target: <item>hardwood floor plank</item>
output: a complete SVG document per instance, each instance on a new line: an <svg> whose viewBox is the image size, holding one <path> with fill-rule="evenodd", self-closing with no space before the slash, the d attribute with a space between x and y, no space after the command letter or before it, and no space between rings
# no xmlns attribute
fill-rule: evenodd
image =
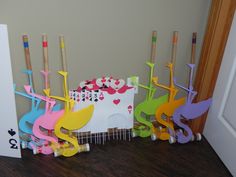
<svg viewBox="0 0 236 177"><path fill-rule="evenodd" d="M152 142L149 138L146 139L136 138L131 141L112 141L108 142L104 145L91 145L91 151L87 153L81 153L69 158L60 157L54 158L51 154L50 156L38 155L33 155L30 150L23 150L23 159L16 159L4 157L0 157L0 176L3 177L65 177L186 177L227 177L232 176L205 139L200 142L192 142L188 144L175 144L171 145L167 142L159 141Z"/></svg>

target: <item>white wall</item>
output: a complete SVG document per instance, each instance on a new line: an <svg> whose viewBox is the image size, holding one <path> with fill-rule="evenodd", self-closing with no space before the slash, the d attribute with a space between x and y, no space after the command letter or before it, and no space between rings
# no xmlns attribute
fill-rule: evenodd
<svg viewBox="0 0 236 177"><path fill-rule="evenodd" d="M167 82L168 78L168 73L164 66L169 59L171 54L171 39L172 33L175 29L180 32L180 37L177 56L176 75L180 82L186 82L188 74L185 64L190 60L191 42L191 38L192 32L198 32L197 60L199 57L200 51L206 25L210 4L210 0L66 0L42 0L38 1L28 0L14 1L0 0L0 23L8 24L14 80L19 87L26 83L26 77L19 72L25 68L24 57L21 35L24 33L30 34L30 48L36 88L39 93L42 89L42 79L39 73L43 66L42 60L41 33L47 33L49 37L49 67L52 72L51 81L52 93L57 94L62 94L60 86L61 81L56 73L61 67L60 55L58 41L58 34L64 34L66 43L68 62L70 88L75 89L80 81L105 75L111 75L115 77L126 78L127 76L136 75L140 76L140 81L145 82L148 75L148 69L144 64L150 57L151 34L152 30L158 30L157 47L157 59L158 69L157 73L161 82ZM25 99L17 97L17 106L18 116L29 109L28 103ZM144 98L145 92L142 90L136 98L136 103Z"/></svg>

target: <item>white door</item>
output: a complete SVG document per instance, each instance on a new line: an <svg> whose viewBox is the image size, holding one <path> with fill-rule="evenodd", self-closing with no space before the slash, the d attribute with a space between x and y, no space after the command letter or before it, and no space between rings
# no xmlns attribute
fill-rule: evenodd
<svg viewBox="0 0 236 177"><path fill-rule="evenodd" d="M213 96L213 103L209 111L208 116L204 130L204 134L207 139L218 155L232 174L234 176L236 176L236 14L234 17L231 29L225 50L219 74Z"/></svg>

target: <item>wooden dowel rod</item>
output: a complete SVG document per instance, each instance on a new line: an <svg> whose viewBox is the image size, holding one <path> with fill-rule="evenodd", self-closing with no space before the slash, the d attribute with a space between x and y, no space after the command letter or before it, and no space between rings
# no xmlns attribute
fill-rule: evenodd
<svg viewBox="0 0 236 177"><path fill-rule="evenodd" d="M67 73L67 68L66 55L65 44L64 40L64 36L60 35L62 36L59 36L60 46L61 51L62 65L63 71L66 71Z"/></svg>
<svg viewBox="0 0 236 177"><path fill-rule="evenodd" d="M43 58L44 70L45 72L49 72L48 52L48 44L47 35L45 34L42 35L42 40L43 54ZM47 78L45 78L45 87L46 89L50 87L49 84L49 79Z"/></svg>
<svg viewBox="0 0 236 177"><path fill-rule="evenodd" d="M24 49L25 57L26 66L27 70L32 70L32 67L30 58L29 43L28 39L28 35L24 35L22 36Z"/></svg>
<svg viewBox="0 0 236 177"><path fill-rule="evenodd" d="M195 64L195 60L196 50L196 42L197 34L195 31L192 35L192 41L191 56L191 64Z"/></svg>
<svg viewBox="0 0 236 177"><path fill-rule="evenodd" d="M31 70L32 71L31 59L30 55L29 44L29 39L28 35L23 35L22 37L24 49L25 59L26 66L27 70ZM34 90L34 84L33 73L32 75L32 86Z"/></svg>
<svg viewBox="0 0 236 177"><path fill-rule="evenodd" d="M60 35L59 38L60 47L61 51L62 65L63 71L67 72L67 68L66 55L65 47L64 36L62 35ZM69 97L68 93L66 92L69 87L69 85L68 80L64 78L65 79L64 82L65 80L64 91L64 97L67 98ZM70 105L71 108L73 107L72 104L70 104L67 102L66 101L65 107L69 105Z"/></svg>
<svg viewBox="0 0 236 177"><path fill-rule="evenodd" d="M42 35L42 40L43 54L44 69L44 71L48 72L49 71L48 58L48 44L47 35L45 34Z"/></svg>
<svg viewBox="0 0 236 177"><path fill-rule="evenodd" d="M151 63L155 63L156 53L156 45L157 37L157 33L158 32L154 31L152 33L152 39L151 54Z"/></svg>
<svg viewBox="0 0 236 177"><path fill-rule="evenodd" d="M178 31L174 31L173 33L172 44L172 50L171 57L171 61L173 64L173 66L175 66L176 58L177 45L178 41Z"/></svg>
<svg viewBox="0 0 236 177"><path fill-rule="evenodd" d="M195 64L195 60L196 46L196 41L197 33L195 32L193 33L192 34L192 40L191 55L191 59L190 63L193 64ZM191 85L189 84L193 83L190 81L193 79L194 71L195 70L191 71L191 69L189 73L189 78L190 78L188 82L189 88Z"/></svg>

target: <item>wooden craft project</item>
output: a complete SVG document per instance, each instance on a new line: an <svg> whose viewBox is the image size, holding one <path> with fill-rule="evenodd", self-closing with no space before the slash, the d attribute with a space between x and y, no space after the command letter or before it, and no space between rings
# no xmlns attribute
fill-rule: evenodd
<svg viewBox="0 0 236 177"><path fill-rule="evenodd" d="M155 115L156 109L159 107L163 104L167 102L168 98L168 94L165 95L158 98L153 98L155 94L156 90L153 85L152 82L153 75L155 63L156 51L156 46L157 32L153 30L152 37L152 44L151 57L151 61L146 63L150 68L149 78L149 82L148 86L147 86L140 84L134 82L134 85L138 85L138 86L147 90L146 100L142 102L137 105L134 112L134 116L135 118L138 123L134 128L132 132L132 136L134 137L138 136L142 137L146 137L150 136L154 127L149 117ZM143 112L147 116L145 117L141 116Z"/></svg>
<svg viewBox="0 0 236 177"><path fill-rule="evenodd" d="M78 140L83 143L84 142L88 142L98 144L104 144L108 140L112 139L123 140L130 140L131 136L131 130L133 127L133 105L135 90L133 86L126 84L123 79L117 79L110 77L103 77L97 79L82 81L77 89L70 91L70 96L76 103L75 110L83 108L90 104L94 104L94 113L90 121L82 128L78 132Z"/></svg>
<svg viewBox="0 0 236 177"><path fill-rule="evenodd" d="M23 115L19 122L19 129L23 132L20 134L22 149L27 148L27 147L31 149L36 146L42 146L48 143L45 142L34 137L33 136L32 128L35 122L39 117L45 113L44 109L39 108L40 103L42 98L38 97L37 98L34 94L32 71L32 68L30 60L30 54L29 49L28 36L27 35L23 35L23 44L25 53L26 63L27 70L22 71L28 76L28 80L29 84L26 90L26 93L17 91L15 90L16 95L17 94L25 97L31 99L31 111ZM55 110L59 110L60 109L60 105L58 105L52 108ZM28 93L32 92L31 93L31 94ZM14 88L15 89L15 85Z"/></svg>
<svg viewBox="0 0 236 177"><path fill-rule="evenodd" d="M33 134L32 131L32 126L34 122L39 116L39 115L43 114L44 110L43 109L39 109L40 99L36 99L35 97L29 95L22 92L15 91L16 94L26 97L30 99L31 99L31 111L23 116L20 120L19 125L20 130L28 134ZM23 45L24 49L26 66L27 70L24 70L23 73L25 73L27 75L28 79L28 83L31 87L32 88L32 92L34 92L33 79L33 75L31 61L30 57L29 42L27 34L22 36L23 41ZM14 87L16 88L15 85Z"/></svg>
<svg viewBox="0 0 236 177"><path fill-rule="evenodd" d="M54 155L57 156L62 155L67 157L72 156L78 152L89 151L89 145L87 144L83 145L79 145L76 136L73 136L72 131L77 130L81 128L87 124L91 118L94 110L94 105L90 105L87 107L77 111L73 112L74 102L74 101L69 98L69 95L67 83L67 75L68 75L66 71L59 71L59 74L63 76L63 87L64 97L55 96L51 96L50 93L50 89L45 89L45 93L48 97L56 99L64 102L65 105L64 110L65 111L63 115L58 119L55 125L54 130L55 135L62 140L66 141L66 143L62 145L56 142L51 145L54 151ZM63 37L60 37L60 46L63 50L65 46ZM43 48L47 47L47 39L45 35L43 38Z"/></svg>
<svg viewBox="0 0 236 177"><path fill-rule="evenodd" d="M37 118L45 112L45 110L40 108L39 107L41 100L36 98L33 96L27 94L27 93L16 91L16 87L14 85L15 93L17 94L25 97L31 99L31 111L25 114L20 118L19 125L19 129L24 133L30 134L31 135L33 134L32 130L32 126ZM34 92L32 84L32 80L31 76L32 72L31 70L24 70L26 71L22 71L27 74L29 78L29 85L31 86L32 92Z"/></svg>
<svg viewBox="0 0 236 177"><path fill-rule="evenodd" d="M191 128L186 124L181 121L182 120L192 120L197 118L207 111L212 102L212 98L207 99L207 100L196 103L192 103L195 96L196 96L197 92L193 90L193 85L192 85L194 69L195 65L195 58L196 38L196 33L193 33L192 42L191 63L187 65L190 69L189 85L186 87L180 85L175 82L175 86L176 85L181 88L188 92L187 101L185 104L176 109L174 114L173 115L173 120L176 125L180 127L183 131L177 131L176 134L172 134L172 138L174 139L176 138L178 143L186 143L192 140L194 140L194 137ZM201 140L201 134L197 132L196 136L196 140L199 141ZM173 142L175 141L170 141Z"/></svg>
<svg viewBox="0 0 236 177"><path fill-rule="evenodd" d="M174 71L174 65L176 58L176 52L178 36L178 32L176 30L173 35L172 48L172 58L170 63L168 63L167 67L169 68L170 72L170 85L168 86L163 85L158 83L158 79L157 77L153 77L153 83L157 86L165 89L169 91L169 95L168 102L163 104L158 108L157 108L155 116L157 121L161 126L158 128L153 127L152 132L153 130L152 139L153 141L157 138L163 140L172 140L170 134L171 131L175 132L174 131L174 125L171 119L171 118L174 113L175 109L184 104L186 100L186 98L184 97L179 99L175 99L175 97L178 91L179 90L175 88L173 79Z"/></svg>
<svg viewBox="0 0 236 177"><path fill-rule="evenodd" d="M32 71L31 59L30 54L29 43L29 39L28 35L23 35L22 37L24 50L25 58L25 62L27 70ZM33 72L31 72L30 75L31 79L29 79L31 82L32 87L33 91L35 90L34 85Z"/></svg>
<svg viewBox="0 0 236 177"><path fill-rule="evenodd" d="M29 144L30 141L32 141L31 136L32 134L33 136L32 127L35 121L38 117L44 113L44 110L38 107L41 101L41 100L34 97L23 92L17 91L16 90L16 86L14 85L15 94L25 97L31 100L31 110L27 113L22 116L19 121L20 136L20 142L23 149L27 148L32 149L32 148ZM30 73L31 75L32 71L28 70L23 71L28 74L30 79L29 80L31 80ZM32 82L30 81L30 85L32 85ZM40 143L41 145L41 142Z"/></svg>
<svg viewBox="0 0 236 177"><path fill-rule="evenodd" d="M31 148L28 143L31 141L31 137L29 136L33 135L32 128L33 125L36 119L45 112L45 110L40 108L39 107L41 100L36 98L33 96L27 94L27 93L16 91L16 86L14 85L15 94L20 95L24 97L29 98L31 101L31 111L30 111L22 116L20 119L19 124L19 128L21 131L20 136L22 148L27 148L25 147ZM26 66L27 70L24 70L23 73L27 74L28 78L28 83L31 87L33 93L34 93L33 80L33 76L31 63L30 56L29 46L28 37L27 35L23 35L22 40L23 38L23 43L25 55Z"/></svg>
<svg viewBox="0 0 236 177"><path fill-rule="evenodd" d="M45 107L45 113L42 115L34 122L33 129L34 136L42 140L44 140L48 143L39 146L35 145L32 145L33 150L34 154L40 153L48 155L49 154L53 153L53 149L49 146L51 142L58 142L58 138L52 135L56 121L64 114L64 110L53 110L54 107L56 103L56 101L44 96L39 95L31 92L31 87L29 86L25 86L25 89L28 94L40 99L46 102ZM42 73L45 79L45 88L48 88L48 81L47 83L48 77L48 72L46 71L42 71ZM41 131L43 127L44 131Z"/></svg>
<svg viewBox="0 0 236 177"><path fill-rule="evenodd" d="M20 119L19 124L21 143L22 148L27 148L32 149L34 154L40 153L47 155L52 154L56 157L61 155L67 157L73 156L77 153L89 151L90 147L88 143L103 144L109 139L123 140L130 139L137 136L144 138L150 136L153 141L157 139L164 140L169 140L170 143L178 142L183 144L193 140L195 137L186 122L197 118L207 111L212 102L212 98L196 103L192 102L197 93L192 86L195 65L196 33L193 33L192 42L191 62L188 65L190 72L188 86L185 87L177 83L174 77L174 68L176 60L176 55L178 36L178 31L173 32L171 59L167 66L170 74L169 85L163 85L159 83L158 77L154 77L154 72L156 53L156 46L157 32L153 30L152 35L151 59L145 63L150 68L148 85L139 84L138 77L133 77L127 78L127 82L122 79L104 76L96 79L82 81L79 85L76 90L69 91L65 44L63 35L59 37L59 41L62 61L62 70L57 72L63 77L63 96L52 96L50 88L49 75L48 52L48 44L47 35L42 35L43 58L44 68L41 72L44 78L44 90L45 95L36 94L35 92L32 68L30 58L29 44L27 35L23 35L23 42L25 55L26 69L22 72L27 74L29 83L23 87L25 92L17 91L14 84L15 94L23 96L31 100L31 110L25 114ZM147 91L145 100L139 103L134 110L134 96L138 91L138 87L144 88ZM156 86L165 89L169 92L162 96L155 98ZM178 91L177 86L188 92L187 97L176 99ZM56 100L64 102L64 109L60 109L60 105L56 104ZM201 134L197 133L196 137L197 141L201 139ZM46 103L44 109L39 106L42 102ZM155 116L156 122L152 121L152 116ZM134 116L137 122L134 124ZM10 129L9 134L13 134Z"/></svg>
<svg viewBox="0 0 236 177"><path fill-rule="evenodd" d="M41 153L45 154L49 154L53 153L53 149L49 146L51 142L58 142L58 138L52 135L56 121L64 114L64 110L60 110L60 105L56 105L57 109L55 111L54 107L56 103L55 100L53 100L48 97L42 96L34 93L29 90L31 90L31 86L25 86L25 89L28 94L41 100L45 101L45 113L38 118L34 123L33 128L33 132L36 137L42 140L44 140L48 143L39 146L35 145L31 145L33 149L34 154ZM43 35L43 44L42 42L43 48L44 66L44 70L42 71L41 72L44 78L44 81L45 89L49 89L49 76L48 78L49 73L48 68L49 70L48 59L48 53L47 44L46 35ZM44 131L41 131L43 127Z"/></svg>

